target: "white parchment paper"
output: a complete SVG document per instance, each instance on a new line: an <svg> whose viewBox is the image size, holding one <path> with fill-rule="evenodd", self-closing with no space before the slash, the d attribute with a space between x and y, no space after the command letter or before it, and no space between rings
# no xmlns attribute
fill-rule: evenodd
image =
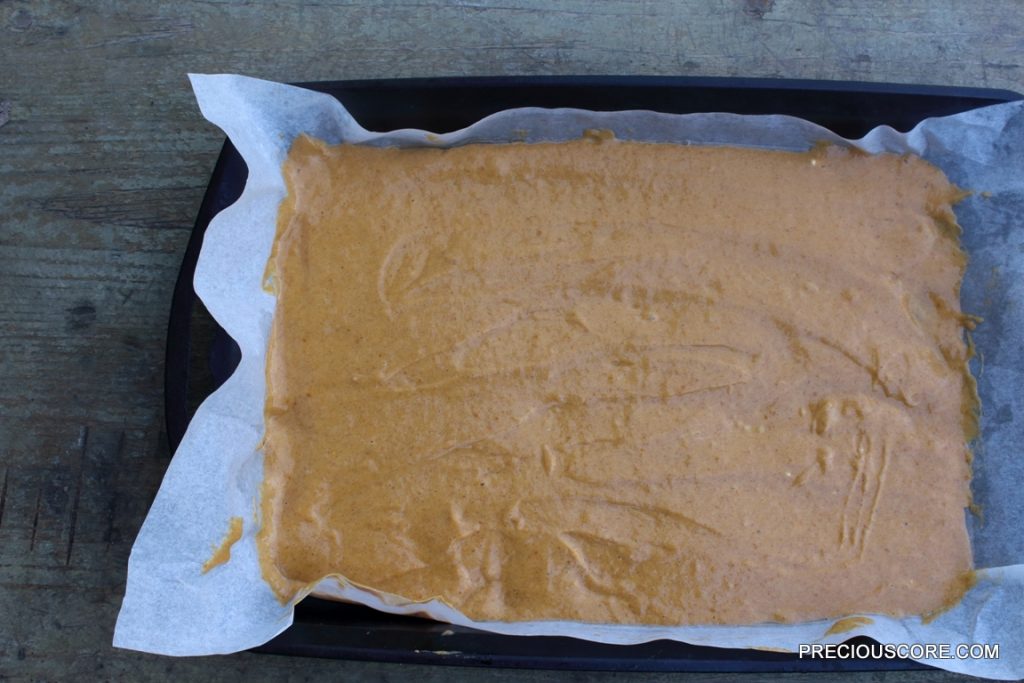
<svg viewBox="0 0 1024 683"><path fill-rule="evenodd" d="M970 261L962 292L964 310L985 318L974 335L980 361L974 364L983 406L981 441L976 446L973 492L985 515L968 518L979 581L958 606L925 625L917 618L872 617L873 623L842 634L824 635L833 622L737 627L661 627L598 625L565 622L475 623L441 603L412 604L326 579L316 592L358 601L392 613L425 613L441 620L507 634L572 636L608 643L635 643L664 638L711 646L778 648L796 651L800 643L836 643L861 633L884 643L999 644L1001 658L921 660L949 670L1002 679L1024 677L1024 486L1024 398L1024 228L1024 101L924 121L907 135L881 126L859 141L847 141L807 121L789 117L718 114L672 115L641 111L602 113L574 110L515 109L495 114L463 130L441 135L411 129L378 134L364 130L333 97L298 88L232 75L192 75L192 83L202 114L225 131L248 164L249 178L240 200L214 218L206 234L195 277L195 289L213 316L242 348L242 363L228 381L200 406L172 462L131 553L126 592L114 635L115 646L172 655L193 655L234 652L264 643L291 624L292 606L281 606L260 576L255 540L261 479L265 353L275 300L261 289L261 280L274 236L278 204L286 193L280 169L293 139L304 132L330 142L449 147L468 143L573 139L592 128L611 129L620 139L703 144L723 144L803 150L822 140L875 152L915 152L942 168L953 182L976 193L956 207ZM243 536L232 548L230 561L204 574L201 569L225 536L232 516L244 519Z"/></svg>

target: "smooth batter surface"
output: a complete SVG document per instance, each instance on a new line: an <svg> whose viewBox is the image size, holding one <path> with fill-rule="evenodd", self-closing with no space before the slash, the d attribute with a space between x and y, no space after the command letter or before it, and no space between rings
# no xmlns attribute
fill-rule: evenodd
<svg viewBox="0 0 1024 683"><path fill-rule="evenodd" d="M965 522L975 401L958 290L965 263L950 206L961 195L938 170L919 159L855 154L833 149L797 153L627 143L593 138L568 143L403 150L327 145L300 137L283 168L290 191L280 213L276 249L269 268L278 297L268 361L266 478L259 540L265 577L284 600L329 574L414 601L438 597L475 619L677 624L797 621L860 613L923 614L956 600L968 583L972 562Z"/></svg>

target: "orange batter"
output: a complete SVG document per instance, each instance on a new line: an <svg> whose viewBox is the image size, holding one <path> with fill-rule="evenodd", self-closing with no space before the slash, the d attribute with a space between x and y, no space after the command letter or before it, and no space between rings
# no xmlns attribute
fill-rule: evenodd
<svg viewBox="0 0 1024 683"><path fill-rule="evenodd" d="M639 624L736 624L833 618L855 613L925 614L960 598L973 567L965 522L976 399L969 373L958 290L966 262L950 205L962 195L939 171L918 158L864 155L827 147L806 153L620 142L595 136L568 143L477 145L445 150L331 146L300 136L282 169L289 187L268 272L278 298L268 356L264 492L259 540L264 576L283 601L332 573L360 586L418 601L438 597L475 620L563 620Z"/></svg>

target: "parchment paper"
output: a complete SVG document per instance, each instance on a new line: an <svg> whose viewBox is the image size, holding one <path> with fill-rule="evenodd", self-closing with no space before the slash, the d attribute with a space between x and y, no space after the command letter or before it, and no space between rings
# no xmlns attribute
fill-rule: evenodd
<svg viewBox="0 0 1024 683"><path fill-rule="evenodd" d="M1024 383L1024 229L1024 102L997 105L955 116L927 120L906 135L881 126L859 141L847 141L807 121L789 117L720 114L670 115L643 111L599 113L576 110L515 109L495 114L462 131L438 135L412 129L377 134L363 129L333 97L293 87L233 75L192 75L192 83L202 114L225 131L249 165L248 181L239 201L219 214L208 227L196 272L194 287L213 316L242 347L242 362L230 379L200 406L172 462L131 553L126 592L114 635L115 646L172 655L193 655L234 652L264 643L292 623L292 606L282 606L261 578L254 538L258 523L258 491L261 480L265 353L275 299L262 290L262 276L275 232L277 208L285 193L280 167L294 138L302 131L327 141L392 145L449 146L469 143L573 139L590 128L609 129L625 140L737 145L803 150L822 140L875 152L915 152L942 168L953 182L976 193L956 207L970 261L963 288L963 310L985 318L974 335L980 362L974 362L983 408L981 440L976 446L973 491L984 518L967 517L980 580L959 605L926 625L917 618L872 617L874 622L843 634L824 635L833 622L737 627L641 627L560 622L474 623L442 603L410 604L326 579L316 590L395 613L424 613L441 620L507 634L564 635L611 643L637 643L665 637L701 645L797 649L800 643L840 642L858 633L885 643L999 643L999 660L921 660L946 669L995 678L1024 677L1024 495L1021 445L1024 441L1024 404L1019 389ZM225 536L232 516L244 519L244 536L232 547L230 561L204 574L201 569Z"/></svg>

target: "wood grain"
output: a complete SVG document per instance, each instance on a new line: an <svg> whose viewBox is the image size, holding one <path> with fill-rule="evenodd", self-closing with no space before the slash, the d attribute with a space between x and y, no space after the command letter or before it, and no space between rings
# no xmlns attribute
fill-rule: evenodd
<svg viewBox="0 0 1024 683"><path fill-rule="evenodd" d="M425 681L481 677L521 681L590 680L591 674L437 669L243 655L201 659L169 659L113 650L109 644L123 586L128 551L170 458L163 429L162 367L170 294L186 241L223 135L200 118L187 87L186 72L236 72L281 80L520 74L620 74L758 76L889 81L1024 89L1024 5L1014 0L974 2L759 0L682 3L647 0L506 0L341 2L190 0L174 3L97 0L0 0L0 384L0 679L153 679L177 676L212 680L341 677L364 680L415 677ZM843 682L960 680L951 674L915 673L841 675Z"/></svg>

